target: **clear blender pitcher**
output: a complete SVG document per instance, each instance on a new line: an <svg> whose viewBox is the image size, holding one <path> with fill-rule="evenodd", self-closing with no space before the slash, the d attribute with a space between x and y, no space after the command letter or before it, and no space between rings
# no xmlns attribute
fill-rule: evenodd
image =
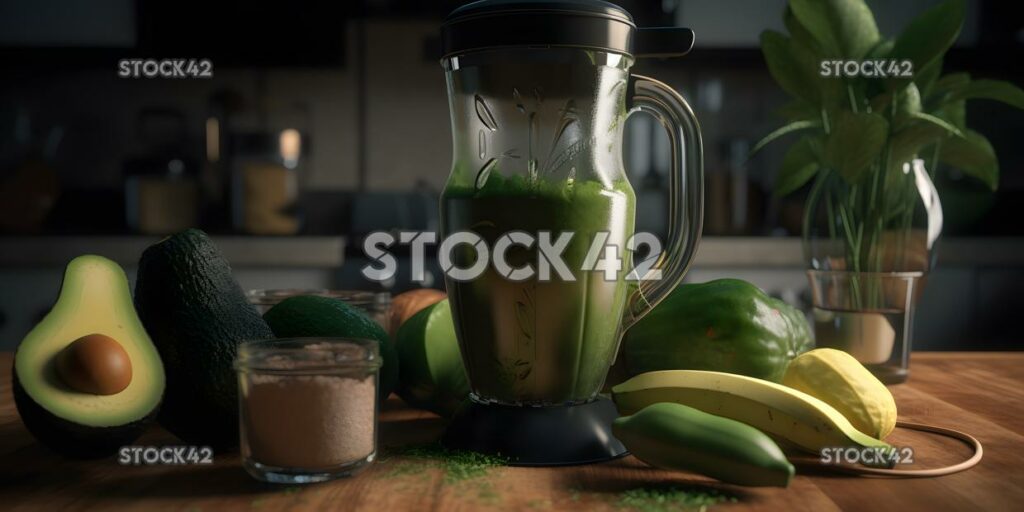
<svg viewBox="0 0 1024 512"><path fill-rule="evenodd" d="M497 424L515 424L522 417L591 416L578 411L601 409L595 417L606 417L609 404L594 405L616 353L623 332L658 303L682 278L700 239L702 203L702 154L698 124L684 98L661 82L628 72L635 59L647 55L672 56L685 54L693 44L693 32L685 28L637 29L628 13L608 2L482 0L457 9L447 19L441 33L454 143L453 166L441 199L442 237L471 231L476 242L452 246L448 261L442 244L441 255L457 335L476 410L457 417L446 439L464 447L462 437L495 438ZM668 238L660 255L648 266L633 261L635 197L622 166L622 137L626 116L638 111L654 115L668 131L672 150ZM558 248L564 268L547 268L540 247L546 236L548 244ZM504 253L505 265L486 263L476 274L449 271L477 266L489 250ZM495 447L479 440L469 448L514 453L513 446ZM507 416L500 422L491 417L497 409ZM567 243L556 243L563 233L571 233Z"/></svg>

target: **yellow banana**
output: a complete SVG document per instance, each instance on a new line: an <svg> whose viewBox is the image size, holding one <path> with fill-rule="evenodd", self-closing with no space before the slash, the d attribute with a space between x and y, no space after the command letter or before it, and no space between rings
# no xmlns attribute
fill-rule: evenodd
<svg viewBox="0 0 1024 512"><path fill-rule="evenodd" d="M640 374L613 388L613 398L621 415L633 414L651 404L662 402L673 402L689 406L705 412L742 422L814 454L819 454L823 448L854 447L874 448L887 452L892 450L891 445L860 432L836 409L824 402L807 394L776 383L740 375L708 371L686 370L668 370Z"/></svg>

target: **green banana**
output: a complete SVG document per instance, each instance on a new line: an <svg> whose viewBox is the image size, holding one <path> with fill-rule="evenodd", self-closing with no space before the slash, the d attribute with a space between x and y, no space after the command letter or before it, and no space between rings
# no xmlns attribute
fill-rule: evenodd
<svg viewBox="0 0 1024 512"><path fill-rule="evenodd" d="M621 415L630 415L654 403L672 402L690 406L705 412L739 421L816 455L826 448L847 447L873 448L891 454L893 449L889 444L860 432L836 409L820 400L800 391L768 381L739 375L718 372L690 370L667 370L641 374L612 388L613 398ZM891 466L894 461L892 457L884 457L886 466Z"/></svg>
<svg viewBox="0 0 1024 512"><path fill-rule="evenodd" d="M637 458L653 466L675 470L688 470L736 485L787 487L795 469L786 459L779 447L765 434L750 426L730 419L708 414L687 406L673 403L658 403L649 406L632 415L618 418L613 422L613 433Z"/></svg>

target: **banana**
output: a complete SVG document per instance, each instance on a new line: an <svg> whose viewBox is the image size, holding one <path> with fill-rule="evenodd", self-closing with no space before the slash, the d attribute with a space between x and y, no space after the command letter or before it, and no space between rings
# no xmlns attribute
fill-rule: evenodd
<svg viewBox="0 0 1024 512"><path fill-rule="evenodd" d="M766 435L753 427L734 420L708 414L693 408L673 403L657 403L643 409L635 414L618 418L613 422L613 433L637 458L654 466L667 469L693 471L728 483L751 486L771 486L786 487L794 473L794 467L786 459L779 447Z"/></svg>
<svg viewBox="0 0 1024 512"><path fill-rule="evenodd" d="M668 370L640 374L612 388L613 398L620 414L630 415L654 403L673 402L689 406L705 412L739 421L816 455L826 448L849 447L874 448L884 452L892 452L892 446L858 431L843 415L830 405L805 393L769 381L738 375L719 372L690 370Z"/></svg>

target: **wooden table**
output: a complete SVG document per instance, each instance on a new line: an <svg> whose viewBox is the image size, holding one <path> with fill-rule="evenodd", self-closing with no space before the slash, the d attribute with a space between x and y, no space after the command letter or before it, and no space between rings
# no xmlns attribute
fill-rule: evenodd
<svg viewBox="0 0 1024 512"><path fill-rule="evenodd" d="M253 481L241 470L237 456L217 456L214 465L126 467L111 459L92 461L65 461L38 445L20 423L11 395L11 353L0 354L0 508L7 510L117 509L214 511L241 510L464 510L487 509L524 510L626 510L623 494L633 489L664 489L674 486L716 489L737 499L711 508L723 510L900 510L1019 510L1024 500L1024 420L1024 353L915 353L910 382L892 387L902 420L943 425L973 433L984 444L985 454L980 465L966 472L932 479L887 479L799 473L788 489L757 489L728 486L698 476L651 469L632 457L600 464L565 468L494 468L482 476L452 482L439 464L414 465L388 447L429 442L443 430L443 421L430 414L409 409L393 398L382 413L381 442L385 447L382 459L354 478L305 487L270 486ZM888 439L896 445L913 445L918 467L933 467L964 459L970 450L960 442L899 430ZM156 427L137 444L175 444L174 438Z"/></svg>

